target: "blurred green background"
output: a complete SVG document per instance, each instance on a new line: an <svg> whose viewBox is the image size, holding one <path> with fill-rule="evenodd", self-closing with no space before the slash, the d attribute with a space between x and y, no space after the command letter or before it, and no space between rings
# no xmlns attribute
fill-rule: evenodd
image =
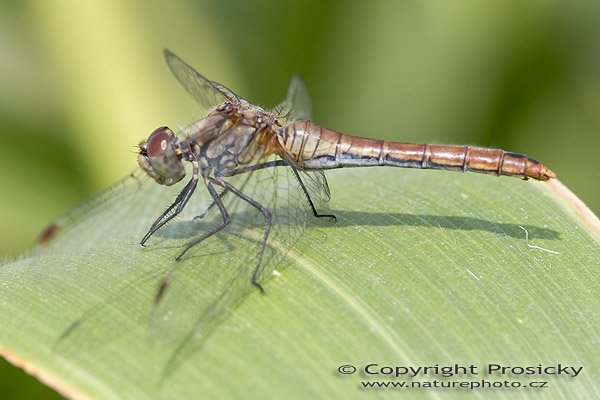
<svg viewBox="0 0 600 400"><path fill-rule="evenodd" d="M162 59L161 50L167 46L205 75L227 85L249 101L270 107L283 98L290 76L297 71L304 77L312 97L315 120L331 128L352 134L402 141L469 144L496 147L527 154L546 163L594 212L600 213L600 1L515 1L494 2L466 1L285 1L50 1L0 2L0 241L0 254L5 258L15 257L32 245L37 235L52 219L136 168L135 145L160 124L176 127L199 117L197 108L171 76ZM0 391L9 398L45 398L53 393L36 392L35 381L13 375L18 372L3 363L0 367Z"/></svg>

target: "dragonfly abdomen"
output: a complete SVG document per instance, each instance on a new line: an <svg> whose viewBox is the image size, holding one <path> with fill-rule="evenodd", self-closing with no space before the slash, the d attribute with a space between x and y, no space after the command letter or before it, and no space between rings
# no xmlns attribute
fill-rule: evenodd
<svg viewBox="0 0 600 400"><path fill-rule="evenodd" d="M382 151L384 160L383 165L387 165L428 169L440 169L460 171L469 171L489 174L498 176L502 175L518 177L524 179L532 178L539 180L547 180L556 176L541 163L522 154L507 152L503 150L469 146L462 146L406 143L392 142L383 142Z"/></svg>
<svg viewBox="0 0 600 400"><path fill-rule="evenodd" d="M470 171L495 175L517 176L523 179L531 178L544 181L555 177L555 174L541 163L522 154L507 152L503 150L468 146L417 144L368 139L344 134L322 127L309 121L297 121L280 131L280 135L287 154L297 164L308 169L328 169L344 167L377 166L391 166L408 168L439 169L462 171Z"/></svg>

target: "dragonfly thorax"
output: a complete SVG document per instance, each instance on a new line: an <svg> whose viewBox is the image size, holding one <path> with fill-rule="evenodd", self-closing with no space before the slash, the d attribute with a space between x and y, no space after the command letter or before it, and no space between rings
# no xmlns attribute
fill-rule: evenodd
<svg viewBox="0 0 600 400"><path fill-rule="evenodd" d="M190 152L199 163L200 169L204 171L203 175L212 173L216 176L230 175L231 171L238 168L260 163L273 152L276 141L276 131L279 127L272 115L257 107L251 107L247 104L226 102L220 105L202 120L183 130L188 138L179 144L185 160Z"/></svg>

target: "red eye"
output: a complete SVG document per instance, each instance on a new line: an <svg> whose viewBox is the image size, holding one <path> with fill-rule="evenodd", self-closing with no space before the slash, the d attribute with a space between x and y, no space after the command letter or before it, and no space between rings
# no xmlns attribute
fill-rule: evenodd
<svg viewBox="0 0 600 400"><path fill-rule="evenodd" d="M150 157L162 157L167 150L171 142L170 129L166 127L161 127L152 132L147 141L147 155Z"/></svg>
<svg viewBox="0 0 600 400"><path fill-rule="evenodd" d="M185 175L185 169L182 163L182 153L174 133L167 127L159 127L151 133L146 141L139 144L139 151L138 160L140 167L160 184L169 186L180 181Z"/></svg>

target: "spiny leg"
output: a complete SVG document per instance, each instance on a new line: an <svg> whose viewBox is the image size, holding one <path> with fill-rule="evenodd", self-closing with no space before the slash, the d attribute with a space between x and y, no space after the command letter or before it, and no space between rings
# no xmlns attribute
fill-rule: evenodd
<svg viewBox="0 0 600 400"><path fill-rule="evenodd" d="M262 169L280 166L288 166L289 164L282 159L278 159L280 160L275 160L269 161L265 163L248 166L238 168L228 171L224 172L220 177L229 177L238 175Z"/></svg>
<svg viewBox="0 0 600 400"><path fill-rule="evenodd" d="M179 194L174 202L156 219L142 239L140 243L143 247L145 243L155 232L180 213L184 208L197 186L198 178L195 174L190 181L186 185ZM170 215L168 215L174 208L176 210Z"/></svg>
<svg viewBox="0 0 600 400"><path fill-rule="evenodd" d="M265 226L261 245L259 250L257 262L251 280L253 285L255 285L264 294L264 290L258 281L258 276L263 256L272 224L272 214L268 209L232 185L220 178L216 178L216 183L220 185L228 190L260 211L265 216Z"/></svg>
<svg viewBox="0 0 600 400"><path fill-rule="evenodd" d="M337 217L332 214L319 214L316 209L308 191L298 172L298 170L292 166L290 166L295 175L302 190L307 199L313 214L317 218L329 218L330 220L337 221Z"/></svg>
<svg viewBox="0 0 600 400"><path fill-rule="evenodd" d="M313 202L307 189L298 172L297 168L290 164L283 159L270 161L262 164L248 166L229 171L222 176L233 176L266 168L282 166L290 167L294 173L303 192L307 199L314 217L321 218L328 218L337 221L337 217L332 214L319 214L315 207Z"/></svg>
<svg viewBox="0 0 600 400"><path fill-rule="evenodd" d="M176 258L176 260L180 260L185 253L194 246L199 243L217 233L227 226L231 220L229 215L219 195L215 189L211 178L207 177L205 179L205 184L209 193L213 199L213 203L218 207L224 221L219 225L211 229L200 236L194 239L187 243L185 248ZM221 185L220 182L216 182L226 190L230 190L228 188Z"/></svg>
<svg viewBox="0 0 600 400"><path fill-rule="evenodd" d="M220 196L216 191L213 185L212 185L206 177L204 181L208 191L213 199L213 204L217 205L223 218L223 223L205 233L199 237L187 243L185 249L175 258L178 262L188 250L205 239L217 233L227 226L230 222L230 217L221 200ZM169 277L178 267L174 267L161 281L154 298L154 305L158 306L164 295L169 285Z"/></svg>
<svg viewBox="0 0 600 400"><path fill-rule="evenodd" d="M216 203L214 200L203 212L193 218L195 220L204 218L208 213L216 204ZM222 200L225 195L228 191L229 190L225 189L220 193L219 193L218 197Z"/></svg>

